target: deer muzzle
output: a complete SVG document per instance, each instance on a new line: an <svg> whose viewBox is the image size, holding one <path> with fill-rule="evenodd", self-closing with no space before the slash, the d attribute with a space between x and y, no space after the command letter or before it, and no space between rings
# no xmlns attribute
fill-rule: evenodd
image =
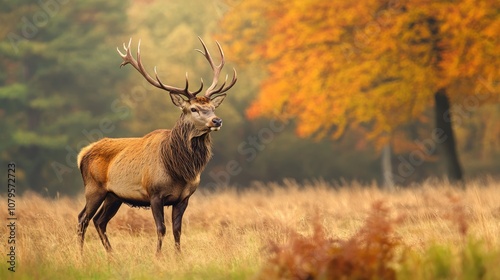
<svg viewBox="0 0 500 280"><path fill-rule="evenodd" d="M212 131L216 131L220 130L220 129L222 125L222 120L223 119L216 117L211 120L213 126L210 127L211 132Z"/></svg>

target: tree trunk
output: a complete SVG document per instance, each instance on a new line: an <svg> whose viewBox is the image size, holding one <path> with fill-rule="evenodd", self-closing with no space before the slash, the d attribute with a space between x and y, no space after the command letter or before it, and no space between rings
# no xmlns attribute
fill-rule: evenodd
<svg viewBox="0 0 500 280"><path fill-rule="evenodd" d="M391 148L390 143L386 144L382 150L381 157L381 163L383 179L383 188L389 191L393 191L395 188L394 180L392 170Z"/></svg>
<svg viewBox="0 0 500 280"><path fill-rule="evenodd" d="M446 175L450 182L455 183L460 183L463 179L462 169L458 157L456 149L456 144L454 134L452 128L452 119L449 100L446 91L443 87L435 93L436 133L442 135L437 144L437 150L440 155L445 167Z"/></svg>

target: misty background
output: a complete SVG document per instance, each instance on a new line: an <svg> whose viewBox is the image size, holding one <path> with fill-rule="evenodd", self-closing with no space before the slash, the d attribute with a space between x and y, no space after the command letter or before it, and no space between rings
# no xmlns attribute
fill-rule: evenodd
<svg viewBox="0 0 500 280"><path fill-rule="evenodd" d="M83 191L83 184L76 163L76 155L82 147L103 137L140 137L155 129L172 127L180 114L167 93L150 85L131 67L120 68L121 59L115 49L132 38L132 52L134 56L140 38L143 63L150 73L155 65L162 80L172 86L183 86L186 71L192 88L198 87L200 78L211 81L211 69L202 56L193 50L201 48L197 35L204 40L214 57L218 59L215 41L220 41L226 56L225 74L231 75L233 66L238 72L238 81L216 113L225 121L222 130L213 134L213 157L203 173L200 188L211 189L220 186L248 187L257 182L281 181L286 178L304 181L322 180L342 183L353 181L386 185L388 167L396 185L406 186L431 178L447 178L447 166L439 147L439 136L429 133L435 126L436 111L431 102L418 117L402 120L399 114L390 117L401 122L392 132L390 142L369 134L373 124L369 121L355 126L347 124L341 136L328 127L324 135L302 135L297 127L308 119L268 114L261 117L249 117L249 109L259 96L285 96L283 92L273 91L263 92L270 76L267 65L272 63L238 50L237 40L258 40L259 34L245 33L246 26L254 24L271 31L273 21L264 19L266 15L259 10L259 1L207 1L197 0L175 1L102 1L47 0L43 1L0 1L0 159L5 170L0 172L0 180L7 183L7 163L15 162L18 193L30 190L51 196L62 194L74 195ZM465 180L500 176L500 111L498 88L499 76L498 63L499 45L497 40L488 43L498 52L491 73L482 90L494 96L488 102L474 103L469 99L454 99L451 106L454 117L453 129L456 140L456 149ZM322 102L316 97L331 94L311 86L306 102ZM370 101L382 105L393 97L382 97ZM498 23L498 4L491 21ZM335 110L336 99L332 97L332 106L323 111ZM256 48L263 45L246 44L243 48ZM255 18L238 17L244 13ZM235 23L240 18L246 22Z"/></svg>

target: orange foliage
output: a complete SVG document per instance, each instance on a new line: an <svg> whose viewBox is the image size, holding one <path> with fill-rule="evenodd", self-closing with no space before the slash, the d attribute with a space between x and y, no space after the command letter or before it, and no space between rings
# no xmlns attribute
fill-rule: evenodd
<svg viewBox="0 0 500 280"><path fill-rule="evenodd" d="M393 233L393 225L397 222L390 218L388 209L380 201L373 205L371 213L364 225L354 236L347 240L331 240L327 238L323 228L318 222L315 226L313 236L307 238L296 233L292 237L290 243L284 246L274 245L272 249L273 255L270 259L267 266L260 272L260 278L265 279L395 279L396 275L393 265L401 260L396 257L396 250L401 244L400 240Z"/></svg>
<svg viewBox="0 0 500 280"><path fill-rule="evenodd" d="M453 102L458 103L471 96L477 97L478 105L498 100L499 90L500 48L498 42L498 33L500 29L499 4L494 0L426 1L409 0L405 1L377 0L351 1L304 0L247 0L235 5L223 19L225 34L221 36L232 53L238 57L242 63L260 61L265 65L268 76L262 84L257 98L247 111L249 118L264 116L279 116L297 119L297 131L300 136L340 137L348 125L370 124L371 130L369 136L374 137L391 134L402 126L415 119L433 104L433 95L439 88L446 88Z"/></svg>

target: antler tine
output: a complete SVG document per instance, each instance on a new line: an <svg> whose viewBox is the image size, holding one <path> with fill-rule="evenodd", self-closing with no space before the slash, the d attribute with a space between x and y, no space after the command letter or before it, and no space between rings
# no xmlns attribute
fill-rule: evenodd
<svg viewBox="0 0 500 280"><path fill-rule="evenodd" d="M230 89L236 82L237 78L236 70L233 68L233 78L231 82L228 87L224 88L227 81L227 75L226 80L218 89L217 86L218 82L221 71L225 63L224 54L221 45L216 41L221 57L221 61L219 65L215 65L214 61L207 48L203 40L199 37L198 37L203 47L203 51L197 49L198 52L202 53L209 63L213 71L213 78L212 83L205 93L205 96L209 98L213 95L223 93Z"/></svg>
<svg viewBox="0 0 500 280"><path fill-rule="evenodd" d="M195 98L195 95L201 91L203 87L203 81L200 89L195 92L191 92L187 89L189 84L187 74L186 77L186 85L184 89L166 85L162 83L158 76L156 66L154 67L155 77L156 79L152 78L147 72L141 60L140 47L141 41L140 39L138 43L137 56L137 60L132 56L130 47L132 39L131 37L127 46L123 42L123 46L125 53L124 55L117 47L118 52L123 59L123 61L120 66L121 67L130 63L149 83L158 88L163 89L171 93L175 93L180 94L190 99Z"/></svg>
<svg viewBox="0 0 500 280"><path fill-rule="evenodd" d="M213 90L210 95L217 94L221 94L229 90L236 83L237 79L237 74L235 69L233 67L233 77L231 83L227 86L229 87L224 88L225 84L226 85L228 77L228 75L227 74L224 82L217 90Z"/></svg>
<svg viewBox="0 0 500 280"><path fill-rule="evenodd" d="M203 78L201 78L200 81L200 87L197 91L193 92L194 97L195 96L199 93L200 93L203 88ZM188 82L187 71L186 73L186 89L187 91L189 80Z"/></svg>
<svg viewBox="0 0 500 280"><path fill-rule="evenodd" d="M232 88L237 81L237 73L235 68L233 68L233 76L230 84L224 89L219 93L223 93ZM227 74L226 76L226 82L227 80Z"/></svg>
<svg viewBox="0 0 500 280"><path fill-rule="evenodd" d="M120 64L120 68L125 65L129 63L128 58L130 56L129 52L132 38L129 39L128 48L123 42L123 49L125 50L125 54L122 53L118 47L116 48L119 55L125 60Z"/></svg>

